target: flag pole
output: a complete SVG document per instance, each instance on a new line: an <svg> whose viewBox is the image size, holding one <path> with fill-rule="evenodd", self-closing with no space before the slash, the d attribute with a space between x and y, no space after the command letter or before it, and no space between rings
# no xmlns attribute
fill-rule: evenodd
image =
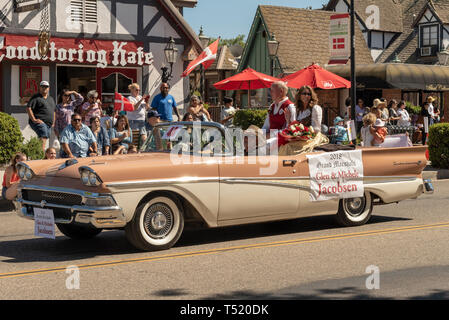
<svg viewBox="0 0 449 320"><path fill-rule="evenodd" d="M356 76L355 41L355 16L354 1L356 0L351 0L350 9L350 17L351 15L350 21L351 55L351 95L350 93L351 99L351 119L355 124L356 119L355 118L356 114L355 110L356 102ZM356 140L351 141L355 144Z"/></svg>

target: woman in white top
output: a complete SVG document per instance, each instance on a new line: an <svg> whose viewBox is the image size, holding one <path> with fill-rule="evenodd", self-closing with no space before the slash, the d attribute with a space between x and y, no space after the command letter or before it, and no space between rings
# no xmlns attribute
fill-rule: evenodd
<svg viewBox="0 0 449 320"><path fill-rule="evenodd" d="M405 102L404 101L400 101L398 105L398 110L397 112L400 117L400 118L398 121L398 126L410 126L410 122L411 118L410 118L409 114L405 108L406 108Z"/></svg>
<svg viewBox="0 0 449 320"><path fill-rule="evenodd" d="M140 91L140 87L137 83L133 83L127 87L130 90L131 96L128 97L128 100L133 104L134 110L127 112L127 117L129 121L130 129L135 130L142 128L145 124L145 119L146 111L150 108L146 100L150 95L144 95L143 97L139 95Z"/></svg>
<svg viewBox="0 0 449 320"><path fill-rule="evenodd" d="M315 132L321 132L322 116L322 108L318 104L318 98L315 92L311 87L306 85L302 87L297 91L296 98L296 106L298 113L297 120L303 124L307 126L312 126Z"/></svg>

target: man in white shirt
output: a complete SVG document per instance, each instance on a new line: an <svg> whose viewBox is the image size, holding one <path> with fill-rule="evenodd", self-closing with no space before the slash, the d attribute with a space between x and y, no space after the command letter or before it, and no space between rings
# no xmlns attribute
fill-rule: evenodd
<svg viewBox="0 0 449 320"><path fill-rule="evenodd" d="M281 81L277 81L272 84L271 89L271 95L273 103L269 108L267 117L263 126L262 129L267 130L281 130L287 127L288 124L296 120L296 108L293 102L290 101L287 96L288 88L285 83Z"/></svg>

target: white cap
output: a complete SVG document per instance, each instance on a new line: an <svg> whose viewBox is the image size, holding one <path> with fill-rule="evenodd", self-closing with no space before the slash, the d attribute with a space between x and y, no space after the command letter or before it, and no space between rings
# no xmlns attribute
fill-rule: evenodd
<svg viewBox="0 0 449 320"><path fill-rule="evenodd" d="M41 81L40 84L40 86L45 86L49 87L50 86L49 82L45 81Z"/></svg>
<svg viewBox="0 0 449 320"><path fill-rule="evenodd" d="M376 119L376 121L374 125L374 126L378 127L382 127L385 126L385 122L380 119Z"/></svg>

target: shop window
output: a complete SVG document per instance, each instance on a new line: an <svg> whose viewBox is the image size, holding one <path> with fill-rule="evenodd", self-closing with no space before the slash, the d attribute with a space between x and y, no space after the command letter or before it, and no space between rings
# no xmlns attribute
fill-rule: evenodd
<svg viewBox="0 0 449 320"><path fill-rule="evenodd" d="M58 94L64 89L74 90L78 92L84 96L86 96L88 91L92 90L96 90L96 69L89 67L78 67L58 66L57 71L57 86Z"/></svg>
<svg viewBox="0 0 449 320"><path fill-rule="evenodd" d="M71 16L72 22L85 23L97 23L97 0L71 0Z"/></svg>
<svg viewBox="0 0 449 320"><path fill-rule="evenodd" d="M103 107L113 106L115 97L115 91L125 96L129 96L129 91L128 86L133 83L133 79L126 76L120 73L116 72L112 73L106 77L101 79L101 84L102 90L101 94L102 98Z"/></svg>

